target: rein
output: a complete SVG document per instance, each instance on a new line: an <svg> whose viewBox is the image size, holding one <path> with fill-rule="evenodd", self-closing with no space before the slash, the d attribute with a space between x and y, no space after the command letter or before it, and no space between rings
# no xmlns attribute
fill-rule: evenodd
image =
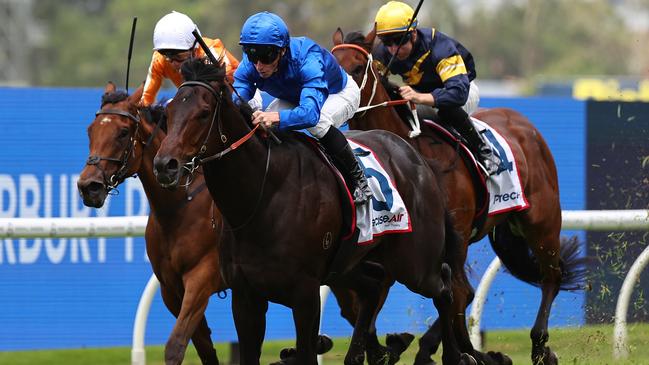
<svg viewBox="0 0 649 365"><path fill-rule="evenodd" d="M372 66L373 60L372 54L362 47L356 44L348 43L344 43L334 46L331 50L332 53L340 49L353 49L360 52L362 54L367 58L366 68L360 88L361 90L365 89L370 69L374 78L371 95L366 106L361 107L357 109L356 113L362 113L360 117L364 116L368 110L380 107L384 107L407 104L410 104L410 109L413 115L413 120L408 120L411 130L408 134L410 138L415 138L421 134L420 124L414 104L406 100L395 100L387 101L373 105L371 104L375 96L378 82L378 78L376 74L375 70Z"/></svg>
<svg viewBox="0 0 649 365"><path fill-rule="evenodd" d="M137 142L137 137L139 130L140 123L139 112L138 110L138 115L134 115L126 111L115 109L101 109L96 112L95 116L102 115L117 115L126 117L132 120L136 123L136 131L130 139L128 147L124 151L121 158L104 157L96 155L90 155L86 161L86 165L94 166L101 171L106 187L109 192L117 187L126 177L126 172L130 156L134 150ZM99 162L103 160L120 164L120 167L114 174L107 178L104 170L99 166Z"/></svg>

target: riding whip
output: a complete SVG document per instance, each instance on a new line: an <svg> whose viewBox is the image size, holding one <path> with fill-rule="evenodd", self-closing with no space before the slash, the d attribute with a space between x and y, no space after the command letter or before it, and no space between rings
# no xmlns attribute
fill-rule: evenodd
<svg viewBox="0 0 649 365"><path fill-rule="evenodd" d="M127 64L126 80L125 85L126 92L128 95L129 72L130 74L130 65L132 53L134 41L135 29L136 29L137 17L134 17L133 20L130 38L129 49L128 51Z"/></svg>

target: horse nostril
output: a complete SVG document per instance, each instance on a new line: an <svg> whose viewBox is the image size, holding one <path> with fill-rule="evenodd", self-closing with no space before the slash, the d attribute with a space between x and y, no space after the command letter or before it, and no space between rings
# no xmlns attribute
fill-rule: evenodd
<svg viewBox="0 0 649 365"><path fill-rule="evenodd" d="M104 189L104 185L100 182L96 181L79 181L78 186L79 189L82 194L87 195L94 195L99 193Z"/></svg>
<svg viewBox="0 0 649 365"><path fill-rule="evenodd" d="M178 160L174 159L170 159L166 165L167 170L170 171L177 171L179 165Z"/></svg>

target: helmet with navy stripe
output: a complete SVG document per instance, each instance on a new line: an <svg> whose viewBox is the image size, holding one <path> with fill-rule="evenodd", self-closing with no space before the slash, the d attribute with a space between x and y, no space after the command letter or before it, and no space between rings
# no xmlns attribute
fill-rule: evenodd
<svg viewBox="0 0 649 365"><path fill-rule="evenodd" d="M266 11L255 14L248 18L241 29L239 45L264 45L275 46L281 48L289 46L290 38L288 28L282 18L275 14Z"/></svg>
<svg viewBox="0 0 649 365"><path fill-rule="evenodd" d="M375 18L377 35L383 35L393 33L398 33L412 30L416 28L418 23L415 18L413 22L414 10L410 5L399 1L389 1L378 10ZM409 26L412 20L412 24L409 28Z"/></svg>

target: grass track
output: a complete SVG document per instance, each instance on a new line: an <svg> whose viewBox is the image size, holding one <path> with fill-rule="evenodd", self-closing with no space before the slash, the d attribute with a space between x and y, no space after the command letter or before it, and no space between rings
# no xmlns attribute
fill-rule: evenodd
<svg viewBox="0 0 649 365"><path fill-rule="evenodd" d="M550 334L550 345L558 355L561 364L584 365L614 365L649 364L649 324L632 324L629 328L629 338L631 355L628 360L617 362L612 359L612 325L604 325L575 328L552 328ZM130 348L90 349L39 351L11 352L0 352L0 364L5 365L121 365L130 364ZM519 330L517 331L489 331L486 336L486 349L503 351L510 356L515 364L530 364L529 351L530 347L529 330ZM348 338L337 338L331 352L324 356L324 364L343 364L344 355L349 342ZM265 365L277 360L280 348L292 345L293 341L272 341L264 345L261 363ZM147 350L147 365L163 365L163 346L149 346ZM225 365L229 357L229 345L220 343L216 345L221 363ZM417 345L416 341L405 354L399 364L412 364ZM190 346L184 365L201 365L193 348ZM440 361L437 355L434 360Z"/></svg>

